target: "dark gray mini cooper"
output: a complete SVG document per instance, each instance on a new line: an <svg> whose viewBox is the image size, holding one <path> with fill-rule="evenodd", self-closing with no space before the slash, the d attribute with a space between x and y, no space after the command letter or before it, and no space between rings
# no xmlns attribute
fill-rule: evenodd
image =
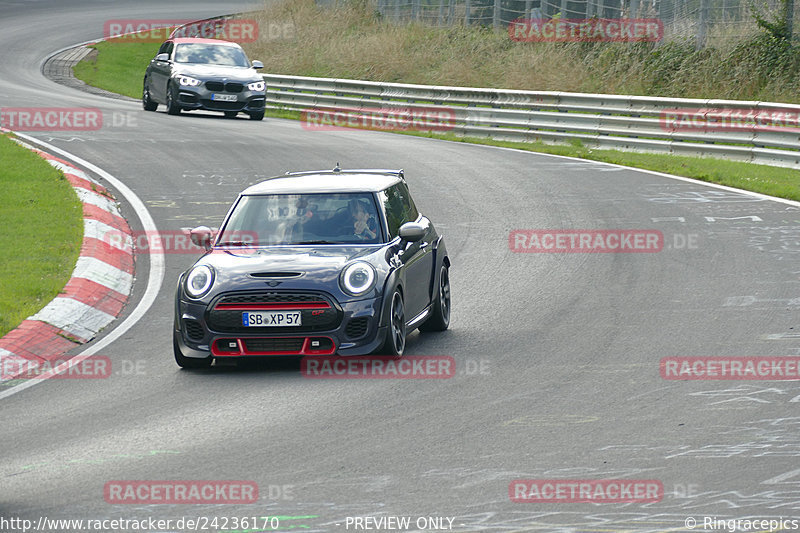
<svg viewBox="0 0 800 533"><path fill-rule="evenodd" d="M443 238L430 221L417 210L401 170L341 170L338 166L331 171L297 172L269 179L242 191L229 212L215 238L207 226L191 230L192 241L208 251L179 278L175 300L174 355L180 367L208 367L214 359L231 359L255 356L404 354L406 335L417 328L426 331L446 330L450 320L449 259Z"/></svg>
<svg viewBox="0 0 800 533"><path fill-rule="evenodd" d="M239 112L245 112L252 120L262 120L264 115L266 88L264 80L257 72L264 65L259 61L250 62L242 48L236 43L215 39L193 38L171 38L162 44L157 54L147 67L143 82L142 104L145 111L155 111L159 104L164 104L169 115L177 115L183 110L206 110L223 112L229 118L235 117Z"/></svg>

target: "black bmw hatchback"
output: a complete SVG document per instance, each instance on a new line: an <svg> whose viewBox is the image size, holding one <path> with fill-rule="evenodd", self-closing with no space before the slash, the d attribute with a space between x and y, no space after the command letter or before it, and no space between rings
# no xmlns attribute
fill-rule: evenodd
<svg viewBox="0 0 800 533"><path fill-rule="evenodd" d="M142 102L144 110L155 111L160 103L165 105L168 114L177 115L183 110L206 110L223 112L229 118L235 117L239 112L245 112L252 120L262 120L264 115L266 88L263 78L255 71L264 65L257 61L250 62L242 48L236 43L215 39L193 38L171 38L162 44L157 54L147 67L143 82Z"/></svg>
<svg viewBox="0 0 800 533"><path fill-rule="evenodd" d="M365 355L375 353L402 356L407 334L417 328L427 331L447 330L450 319L449 259L443 237L438 234L430 220L418 212L401 170L340 170L290 173L255 184L239 194L215 238L207 226L192 230L192 241L208 250L179 280L176 293L173 342L175 359L181 367L208 367L213 360L286 355Z"/></svg>

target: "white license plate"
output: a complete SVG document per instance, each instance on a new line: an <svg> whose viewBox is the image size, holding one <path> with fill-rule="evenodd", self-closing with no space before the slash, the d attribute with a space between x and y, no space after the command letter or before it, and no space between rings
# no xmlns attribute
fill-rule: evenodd
<svg viewBox="0 0 800 533"><path fill-rule="evenodd" d="M216 94L212 94L212 100L214 101L218 101L233 102L237 101L237 95L219 94L214 93Z"/></svg>
<svg viewBox="0 0 800 533"><path fill-rule="evenodd" d="M259 311L257 312L242 312L242 322L244 327L272 327L301 326L301 311Z"/></svg>

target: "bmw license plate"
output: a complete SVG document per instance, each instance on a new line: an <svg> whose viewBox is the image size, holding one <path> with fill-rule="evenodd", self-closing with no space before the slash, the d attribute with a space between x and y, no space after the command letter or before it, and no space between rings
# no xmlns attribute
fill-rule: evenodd
<svg viewBox="0 0 800 533"><path fill-rule="evenodd" d="M214 101L237 102L237 95L219 94L213 93L211 99Z"/></svg>
<svg viewBox="0 0 800 533"><path fill-rule="evenodd" d="M293 326L301 326L301 311L260 311L258 312L242 312L242 322L244 327L270 327Z"/></svg>

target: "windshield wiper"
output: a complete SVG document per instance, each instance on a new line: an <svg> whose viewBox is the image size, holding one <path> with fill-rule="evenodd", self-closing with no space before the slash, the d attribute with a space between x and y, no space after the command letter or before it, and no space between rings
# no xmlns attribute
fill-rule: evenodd
<svg viewBox="0 0 800 533"><path fill-rule="evenodd" d="M292 244L303 245L327 244L340 244L340 243L324 240L310 240L306 241L302 241Z"/></svg>

